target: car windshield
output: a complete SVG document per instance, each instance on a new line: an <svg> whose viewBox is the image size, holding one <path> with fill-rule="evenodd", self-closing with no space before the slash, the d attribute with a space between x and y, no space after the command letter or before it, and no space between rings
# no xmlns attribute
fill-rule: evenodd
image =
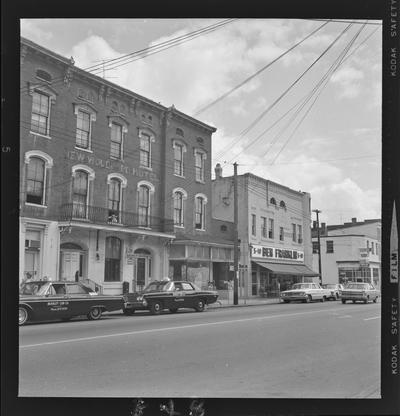
<svg viewBox="0 0 400 416"><path fill-rule="evenodd" d="M322 287L328 289L335 289L336 285L334 284L323 284Z"/></svg>
<svg viewBox="0 0 400 416"><path fill-rule="evenodd" d="M352 283L354 284L349 284L347 285L347 289L357 289L364 290L368 289L368 285L366 284L364 284L360 283L362 284Z"/></svg>
<svg viewBox="0 0 400 416"><path fill-rule="evenodd" d="M171 285L171 282L169 281L163 281L161 282L153 282L147 285L143 292L164 291L167 291Z"/></svg>
<svg viewBox="0 0 400 416"><path fill-rule="evenodd" d="M38 281L37 282L33 282L25 283L21 286L20 290L20 294L23 295L44 295L47 289L47 282L43 281L44 282Z"/></svg>
<svg viewBox="0 0 400 416"><path fill-rule="evenodd" d="M308 289L310 288L310 284L298 283L297 283L293 285L291 289L293 290L300 289Z"/></svg>

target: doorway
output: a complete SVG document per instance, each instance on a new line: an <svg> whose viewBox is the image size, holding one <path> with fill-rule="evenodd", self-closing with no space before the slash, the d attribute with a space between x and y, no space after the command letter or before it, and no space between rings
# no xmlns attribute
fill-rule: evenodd
<svg viewBox="0 0 400 416"><path fill-rule="evenodd" d="M143 289L147 285L151 279L152 273L152 257L150 251L143 249L137 249L134 253L135 257L134 278L134 291L138 290L139 291Z"/></svg>
<svg viewBox="0 0 400 416"><path fill-rule="evenodd" d="M65 243L60 245L60 280L73 280L78 281L84 278L85 273L86 261L86 252L82 250L82 247L77 244L71 243Z"/></svg>

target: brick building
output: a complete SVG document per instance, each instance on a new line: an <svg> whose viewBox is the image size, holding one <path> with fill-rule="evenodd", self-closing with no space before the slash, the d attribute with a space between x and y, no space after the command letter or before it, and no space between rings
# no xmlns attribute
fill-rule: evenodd
<svg viewBox="0 0 400 416"><path fill-rule="evenodd" d="M173 107L168 108L79 68L73 62L26 39L21 39L20 162L20 281L28 277L53 279L82 280L105 293L121 293L125 282L132 291L154 280L169 276L186 278L204 286L212 279L213 263L228 264L232 255L232 226L226 222L216 228L211 213L211 139L214 128L179 111Z"/></svg>
<svg viewBox="0 0 400 416"><path fill-rule="evenodd" d="M240 242L240 266L239 275L241 296L278 296L280 290L286 290L292 283L318 279L318 273L312 270L310 194L295 190L249 173L237 176L238 184L238 235ZM232 221L234 213L233 208L233 177L223 177L219 163L215 169L215 179L213 183L214 213L215 218ZM221 280L218 284L223 285Z"/></svg>

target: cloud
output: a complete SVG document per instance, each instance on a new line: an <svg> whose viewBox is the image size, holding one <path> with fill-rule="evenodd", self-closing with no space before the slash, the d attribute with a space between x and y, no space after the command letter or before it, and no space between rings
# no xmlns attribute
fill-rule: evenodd
<svg viewBox="0 0 400 416"><path fill-rule="evenodd" d="M336 71L331 78L331 81L341 87L341 91L339 92L339 96L345 98L355 98L361 93L362 89L362 83L360 82L364 77L364 73L360 70L353 67L345 66Z"/></svg>
<svg viewBox="0 0 400 416"><path fill-rule="evenodd" d="M51 31L46 31L41 28L39 23L37 23L33 20L21 19L20 24L21 32L22 36L30 39L35 42L41 43L45 43L52 39L53 35Z"/></svg>

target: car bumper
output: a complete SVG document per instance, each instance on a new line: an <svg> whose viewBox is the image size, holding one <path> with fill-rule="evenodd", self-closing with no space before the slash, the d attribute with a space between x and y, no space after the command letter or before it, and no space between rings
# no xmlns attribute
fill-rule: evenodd
<svg viewBox="0 0 400 416"><path fill-rule="evenodd" d="M307 299L307 295L297 295L295 296L281 296L281 300L286 301L303 301Z"/></svg>
<svg viewBox="0 0 400 416"><path fill-rule="evenodd" d="M125 302L124 305L124 309L127 310L133 309L134 310L144 310L148 309L147 302L145 305L142 301L139 301L135 302Z"/></svg>

